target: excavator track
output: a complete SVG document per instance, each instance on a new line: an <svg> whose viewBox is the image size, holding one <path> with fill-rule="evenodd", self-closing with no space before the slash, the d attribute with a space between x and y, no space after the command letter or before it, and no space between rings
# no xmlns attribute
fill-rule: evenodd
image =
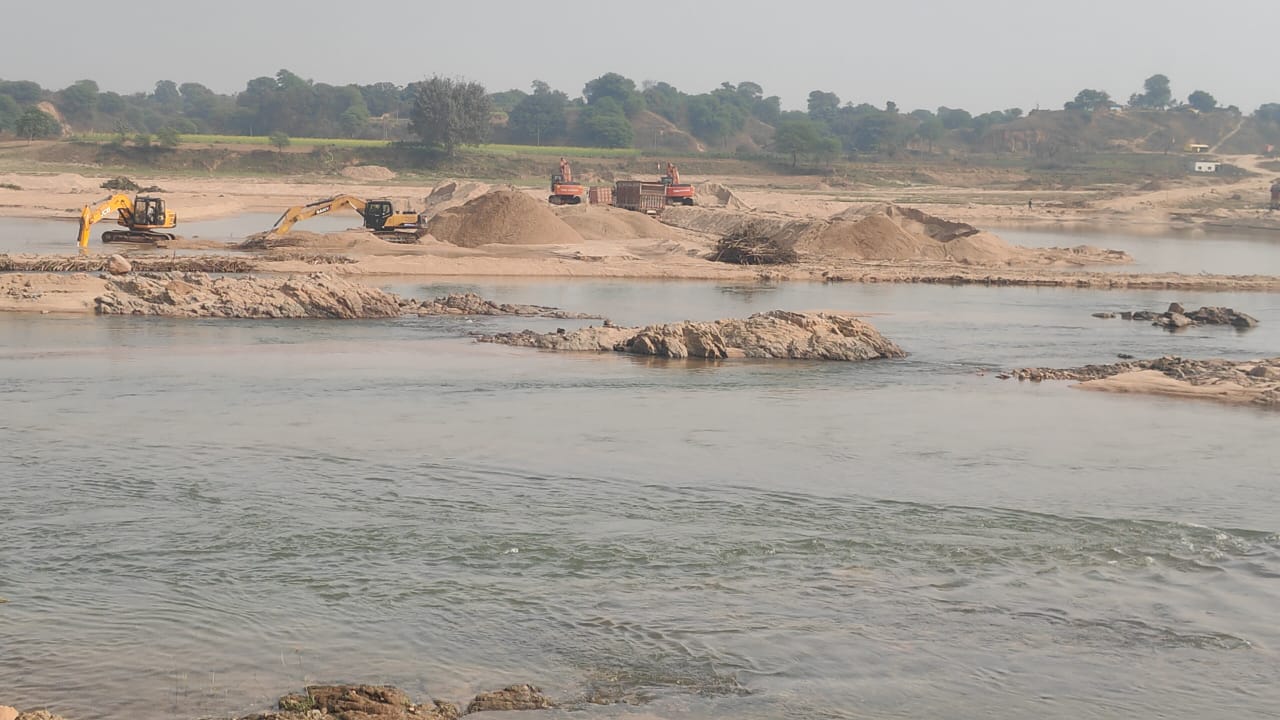
<svg viewBox="0 0 1280 720"><path fill-rule="evenodd" d="M420 244L420 235L414 231L404 230L402 231L375 231L375 235L380 238L389 242L400 244Z"/></svg>
<svg viewBox="0 0 1280 720"><path fill-rule="evenodd" d="M151 244L173 240L177 237L171 234L142 231L105 231L102 236L102 243Z"/></svg>
<svg viewBox="0 0 1280 720"><path fill-rule="evenodd" d="M165 233L158 233L146 231L130 231L126 230L120 231L109 230L102 233L102 243L155 244L159 242L171 241L176 239L176 235Z"/></svg>

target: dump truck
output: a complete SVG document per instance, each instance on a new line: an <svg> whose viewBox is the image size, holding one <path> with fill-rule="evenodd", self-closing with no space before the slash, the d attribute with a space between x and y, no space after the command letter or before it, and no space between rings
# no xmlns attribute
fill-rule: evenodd
<svg viewBox="0 0 1280 720"><path fill-rule="evenodd" d="M617 207L646 213L652 215L657 215L667 206L666 185L660 182L651 182L632 180L622 180L615 183L613 198L613 204Z"/></svg>

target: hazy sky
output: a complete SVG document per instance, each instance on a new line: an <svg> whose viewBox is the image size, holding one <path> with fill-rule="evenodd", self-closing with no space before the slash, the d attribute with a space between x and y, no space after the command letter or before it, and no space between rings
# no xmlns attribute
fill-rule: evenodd
<svg viewBox="0 0 1280 720"><path fill-rule="evenodd" d="M480 81L491 91L527 87L536 78L577 97L587 80L613 70L640 82L664 80L687 92L704 92L724 82L754 81L782 98L785 109L802 109L810 89L833 91L844 101L882 103L892 100L905 110L943 105L978 111L1015 107L1057 108L1083 87L1103 89L1122 101L1141 89L1143 79L1157 72L1169 75L1175 97L1201 88L1249 112L1263 102L1280 102L1280 88L1272 77L1280 6L1275 0L1221 0L1217 2L1126 0L1047 2L1032 0L887 0L883 2L780 0L700 0L633 2L578 0L572 2L383 0L286 2L234 0L201 3L143 0L115 3L63 0L53 5L8 3L0 36L0 79L31 79L53 89L90 77L104 89L125 93L152 89L156 80L195 81L222 93L242 90L249 79L287 68L304 77L333 84L387 81L403 84L438 74Z"/></svg>

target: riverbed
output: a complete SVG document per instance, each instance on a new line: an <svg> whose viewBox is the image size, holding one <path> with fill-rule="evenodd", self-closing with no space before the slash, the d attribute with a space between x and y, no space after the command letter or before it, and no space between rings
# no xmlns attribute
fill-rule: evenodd
<svg viewBox="0 0 1280 720"><path fill-rule="evenodd" d="M315 681L392 682L415 694L464 701L475 691L531 681L571 705L588 697L630 704L588 706L574 717L747 717L1265 717L1276 708L1280 550L1274 412L1096 393L995 379L1002 368L1112 361L1117 354L1243 357L1280 354L1280 295L848 284L477 280L388 279L388 288L423 298L468 289L492 299L603 313L619 324L727 317L773 308L859 310L911 357L871 363L677 362L609 355L565 355L473 343L475 331L572 327L576 321L490 318L291 323L0 315L0 493L6 498L0 528L0 685L9 704L48 706L74 719L224 716L265 708L281 693ZM1262 320L1253 331L1201 326L1173 335L1143 323L1090 318L1095 310L1158 309L1171 302L1233 306Z"/></svg>

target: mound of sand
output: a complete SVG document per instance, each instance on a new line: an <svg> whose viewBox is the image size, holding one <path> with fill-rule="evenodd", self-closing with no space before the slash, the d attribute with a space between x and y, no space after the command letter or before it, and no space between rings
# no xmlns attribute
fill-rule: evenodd
<svg viewBox="0 0 1280 720"><path fill-rule="evenodd" d="M438 240L458 246L471 248L489 244L530 245L571 245L585 242L580 234L553 213L547 204L536 200L524 193L513 190L494 190L459 206L437 214L428 221L428 232Z"/></svg>
<svg viewBox="0 0 1280 720"><path fill-rule="evenodd" d="M361 165L359 166L351 166L343 168L340 173L343 176L354 180L368 182L376 182L392 180L396 177L396 173L385 167L374 165Z"/></svg>
<svg viewBox="0 0 1280 720"><path fill-rule="evenodd" d="M437 213L446 209L464 204L494 189L491 185L479 182L450 180L435 186L423 201L427 213Z"/></svg>
<svg viewBox="0 0 1280 720"><path fill-rule="evenodd" d="M739 197L729 188L719 183L711 182L707 182L696 185L696 197L699 205L724 208L735 210L752 210L753 208Z"/></svg>
<svg viewBox="0 0 1280 720"><path fill-rule="evenodd" d="M646 239L678 239L679 232L646 214L603 205L581 205L577 206L564 206L555 210L557 215L587 241Z"/></svg>

